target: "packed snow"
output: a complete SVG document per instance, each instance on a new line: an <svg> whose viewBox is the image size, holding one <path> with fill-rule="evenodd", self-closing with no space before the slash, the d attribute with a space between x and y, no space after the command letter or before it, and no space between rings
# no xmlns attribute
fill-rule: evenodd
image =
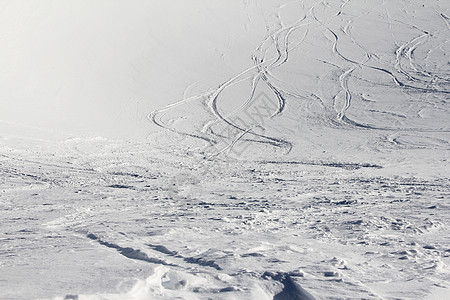
<svg viewBox="0 0 450 300"><path fill-rule="evenodd" d="M445 1L283 0L173 0L94 1L0 0L0 299L91 300L189 299L450 299L450 22L450 3Z"/></svg>

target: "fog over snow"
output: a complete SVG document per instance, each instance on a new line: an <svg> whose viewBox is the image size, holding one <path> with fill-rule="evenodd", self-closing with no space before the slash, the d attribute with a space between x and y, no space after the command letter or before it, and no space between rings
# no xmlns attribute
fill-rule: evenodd
<svg viewBox="0 0 450 300"><path fill-rule="evenodd" d="M315 0L170 0L94 1L2 0L0 10L0 299L120 300L157 299L450 299L450 2L442 0L413 1Z"/></svg>

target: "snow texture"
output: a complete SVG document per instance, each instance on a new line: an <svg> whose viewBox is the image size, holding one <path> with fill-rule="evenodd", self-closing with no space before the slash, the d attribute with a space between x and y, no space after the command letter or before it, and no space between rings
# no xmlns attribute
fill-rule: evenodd
<svg viewBox="0 0 450 300"><path fill-rule="evenodd" d="M314 0L250 0L96 1L0 0L0 300L36 299L65 300L212 299L450 299L450 199L450 1Z"/></svg>

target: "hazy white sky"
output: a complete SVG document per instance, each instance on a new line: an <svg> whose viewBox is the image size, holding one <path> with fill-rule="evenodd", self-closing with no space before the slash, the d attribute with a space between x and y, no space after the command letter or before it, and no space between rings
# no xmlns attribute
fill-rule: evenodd
<svg viewBox="0 0 450 300"><path fill-rule="evenodd" d="M244 4L240 1L209 1L204 0L184 1L145 0L125 1L112 0L96 1L53 1L47 0L23 1L7 0L0 3L0 120L42 128L55 129L69 132L117 137L144 136L155 127L144 119L151 110L179 100L187 86L194 84L187 94L200 92L216 86L251 63L250 56L252 49L247 45L255 45L262 33L252 34ZM247 42L254 37L255 43Z"/></svg>

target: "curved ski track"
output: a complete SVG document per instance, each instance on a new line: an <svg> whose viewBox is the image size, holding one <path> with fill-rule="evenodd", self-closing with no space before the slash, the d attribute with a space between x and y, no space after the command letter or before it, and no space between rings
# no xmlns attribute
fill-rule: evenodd
<svg viewBox="0 0 450 300"><path fill-rule="evenodd" d="M218 144L218 138L224 138L212 128L219 123L234 129L241 133L224 147L217 152L214 156L233 148L236 143L241 140L265 144L284 149L287 153L292 149L293 145L291 141L255 132L256 127L245 128L233 122L233 117L255 99L256 92L262 82L271 91L278 103L278 109L272 113L271 119L279 116L286 110L287 98L296 99L304 99L315 102L320 100L320 106L324 105L320 97L313 92L306 91L305 95L285 89L289 84L277 78L272 72L289 62L290 53L298 49L309 34L311 28L325 28L323 34L328 40L327 33L331 34L333 40L331 51L344 64L336 66L342 71L338 79L343 95L343 103L334 103L335 118L328 125L338 124L355 128L375 130L389 130L428 132L449 132L450 128L432 129L434 128L396 127L372 124L349 117L347 113L352 106L353 92L349 86L349 79L353 77L356 70L368 69L382 73L391 78L393 84L390 88L400 89L406 93L421 93L446 96L450 93L448 74L435 74L426 70L415 60L414 53L418 48L424 46L434 34L444 34L450 30L449 19L444 13L435 12L444 22L447 27L437 32L429 32L412 25L407 25L416 30L421 31L420 35L405 43L398 46L395 52L395 62L393 66L381 65L377 54L365 48L351 33L353 20L357 19L369 14L371 9L359 16L350 15L345 12L345 8L351 1L347 0L334 7L326 1L319 1L306 8L302 1L294 1L280 6L274 15L278 21L269 23L266 18L266 35L252 56L253 66L245 70L221 84L217 88L199 95L184 99L150 113L147 118L159 127L187 136L203 140L211 145ZM193 133L178 129L165 122L162 118L170 111L190 102L198 102L203 106L209 115L209 120L204 122L202 128ZM235 85L251 79L251 90L244 101L231 113L224 115L220 110L222 92ZM341 38L347 38L362 51L364 58L360 61L343 54L340 48ZM290 4L300 4L304 10L300 12L298 20L288 25L284 24L281 10ZM320 6L324 7L333 12L329 20L321 20L314 11ZM293 33L303 27L306 27L303 37L294 44L290 39ZM331 27L331 21L336 19L346 24L340 28L339 32ZM385 18L389 24L402 22L397 20L392 20L387 12ZM267 57L269 53L275 52L276 57ZM405 58L410 67L405 66ZM450 42L447 38L444 43ZM384 83L375 83L380 86ZM334 65L334 63L323 61Z"/></svg>

